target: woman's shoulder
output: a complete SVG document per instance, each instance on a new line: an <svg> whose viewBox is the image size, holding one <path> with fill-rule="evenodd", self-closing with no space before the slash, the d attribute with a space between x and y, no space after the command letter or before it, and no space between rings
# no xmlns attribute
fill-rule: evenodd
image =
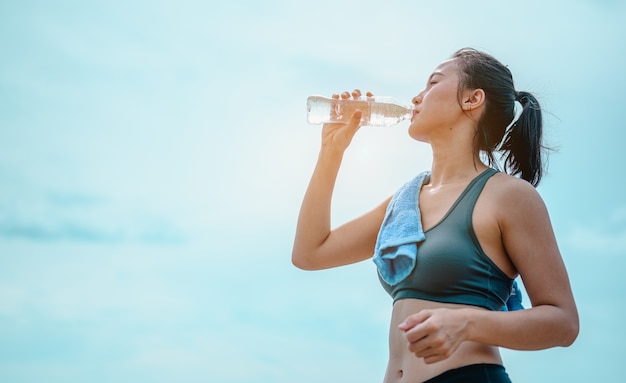
<svg viewBox="0 0 626 383"><path fill-rule="evenodd" d="M520 209L530 203L543 203L542 199L534 186L527 181L503 172L497 172L489 181L485 187L485 191L490 195L490 199L495 202L503 208L508 209Z"/></svg>

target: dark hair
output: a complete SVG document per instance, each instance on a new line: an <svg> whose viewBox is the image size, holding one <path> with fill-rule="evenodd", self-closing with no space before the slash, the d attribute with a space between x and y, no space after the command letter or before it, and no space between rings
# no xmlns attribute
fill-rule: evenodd
<svg viewBox="0 0 626 383"><path fill-rule="evenodd" d="M464 89L482 89L485 93L486 102L484 111L477 124L477 130L474 140L474 152L482 153L486 156L490 166L498 166L494 153L500 152L503 159L504 170L511 175L517 175L537 187L543 175L542 151L544 147L542 143L542 118L541 109L537 100L530 92L516 92L510 70L491 55L469 48L463 48L454 53L451 58L455 60L459 67L459 96ZM507 129L515 115L515 101L519 101L523 108L521 114L515 123Z"/></svg>

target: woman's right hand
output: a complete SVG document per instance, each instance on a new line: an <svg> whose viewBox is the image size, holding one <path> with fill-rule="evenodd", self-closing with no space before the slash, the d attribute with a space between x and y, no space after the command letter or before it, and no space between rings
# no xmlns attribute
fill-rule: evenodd
<svg viewBox="0 0 626 383"><path fill-rule="evenodd" d="M352 114L350 119L346 122L327 123L323 125L322 132L322 146L331 149L341 152L345 151L351 142L353 137L361 126L362 111L357 109ZM352 98L357 99L361 97L361 92L358 88L351 92L353 93L343 92L341 95L333 93L332 98L339 100L340 98L344 100ZM372 92L367 92L366 97L373 97Z"/></svg>

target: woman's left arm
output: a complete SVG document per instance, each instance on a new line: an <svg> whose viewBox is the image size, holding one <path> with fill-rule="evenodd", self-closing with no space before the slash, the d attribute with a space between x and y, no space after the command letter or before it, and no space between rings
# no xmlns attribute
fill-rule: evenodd
<svg viewBox="0 0 626 383"><path fill-rule="evenodd" d="M522 180L510 178L498 197L501 207L498 220L504 246L511 260L520 274L532 305L530 309L512 312L484 312L472 310L468 315L466 339L518 350L535 350L558 346L570 346L578 336L579 322L577 310L566 269L559 250L546 206L534 187Z"/></svg>

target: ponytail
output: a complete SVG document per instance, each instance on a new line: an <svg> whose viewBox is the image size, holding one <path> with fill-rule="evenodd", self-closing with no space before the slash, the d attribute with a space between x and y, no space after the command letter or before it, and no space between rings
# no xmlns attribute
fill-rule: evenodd
<svg viewBox="0 0 626 383"><path fill-rule="evenodd" d="M543 174L542 152L543 148L542 141L542 118L541 109L537 100L531 93L525 92L516 92L516 100L519 101L523 108L518 120L514 122L505 134L504 140L499 149L503 154L505 171L510 174L515 175L519 174L521 178L527 181L536 187L539 183Z"/></svg>
<svg viewBox="0 0 626 383"><path fill-rule="evenodd" d="M542 152L545 148L542 143L542 112L537 100L530 92L516 92L511 72L508 68L492 56L471 48L463 48L453 54L452 58L456 60L460 68L459 93L458 100L461 105L461 91L468 89L483 89L486 96L485 109L477 123L477 129L474 137L473 148L476 154L484 155L489 165L498 168L503 167L508 174L516 175L537 187L543 174ZM516 113L516 106L519 102L522 106L520 114ZM499 159L495 158L497 152Z"/></svg>

